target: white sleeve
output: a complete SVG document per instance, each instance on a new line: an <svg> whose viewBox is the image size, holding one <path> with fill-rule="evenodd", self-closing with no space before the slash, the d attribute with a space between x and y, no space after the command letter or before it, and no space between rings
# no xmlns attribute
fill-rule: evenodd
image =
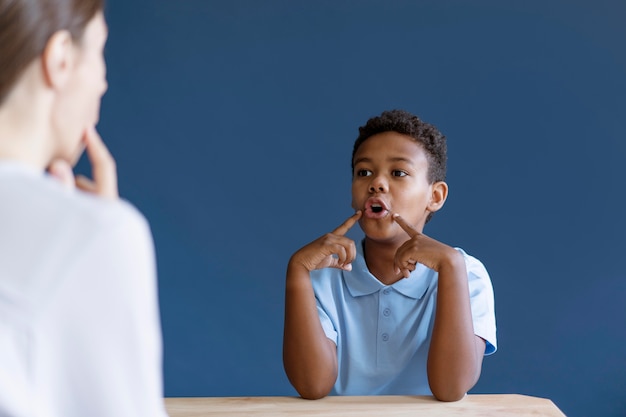
<svg viewBox="0 0 626 417"><path fill-rule="evenodd" d="M75 298L68 305L65 317L72 317L59 330L58 339L59 352L48 352L58 365L48 374L64 382L52 391L53 395L49 400L57 403L64 416L166 417L163 398L162 365L162 340L160 326L154 248L147 222L137 211L125 204L120 204L120 210L114 210L114 215L106 219L77 256L70 282Z"/></svg>

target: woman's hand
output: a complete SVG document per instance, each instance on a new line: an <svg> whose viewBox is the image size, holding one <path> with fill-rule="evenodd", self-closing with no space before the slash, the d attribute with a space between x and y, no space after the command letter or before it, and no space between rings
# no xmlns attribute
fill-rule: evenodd
<svg viewBox="0 0 626 417"><path fill-rule="evenodd" d="M109 199L119 199L118 190L116 166L115 161L104 143L94 127L85 130L82 140L85 144L87 155L92 167L92 172L93 180L81 175L75 178L71 167L67 161L58 159L53 161L48 168L49 173L56 178L62 183L68 187L76 187L86 192L91 193Z"/></svg>

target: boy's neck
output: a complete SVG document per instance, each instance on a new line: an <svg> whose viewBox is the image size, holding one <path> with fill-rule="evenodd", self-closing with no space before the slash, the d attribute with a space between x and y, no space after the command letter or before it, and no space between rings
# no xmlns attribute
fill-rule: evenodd
<svg viewBox="0 0 626 417"><path fill-rule="evenodd" d="M363 249L365 261L369 271L373 275L382 283L386 285L391 285L403 278L402 275L396 272L394 266L394 260L397 249L405 242L396 243L383 242L377 242L365 237L363 244Z"/></svg>

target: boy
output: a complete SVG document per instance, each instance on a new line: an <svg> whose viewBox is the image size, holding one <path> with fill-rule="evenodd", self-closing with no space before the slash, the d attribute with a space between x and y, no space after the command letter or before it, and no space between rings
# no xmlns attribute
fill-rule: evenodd
<svg viewBox="0 0 626 417"><path fill-rule="evenodd" d="M340 395L433 395L441 401L456 401L475 385L480 375L483 356L495 352L496 346L493 292L489 277L483 265L460 249L450 247L423 234L424 224L444 205L448 192L445 176L447 155L445 138L435 127L404 111L393 110L372 118L361 128L353 150L352 208L357 212L336 229L298 250L290 259L287 271L283 362L289 380L303 398L316 399L328 395L331 390ZM344 235L358 221L366 237L357 244Z"/></svg>

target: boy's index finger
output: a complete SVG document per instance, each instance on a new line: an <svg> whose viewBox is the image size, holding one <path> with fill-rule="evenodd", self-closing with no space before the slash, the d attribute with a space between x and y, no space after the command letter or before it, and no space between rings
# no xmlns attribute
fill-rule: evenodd
<svg viewBox="0 0 626 417"><path fill-rule="evenodd" d="M359 219L363 213L359 210L345 221L345 222L335 229L334 229L332 233L335 234L343 236L344 235L350 230Z"/></svg>
<svg viewBox="0 0 626 417"><path fill-rule="evenodd" d="M402 218L399 214L395 214L394 213L393 218L408 235L412 238L415 236L420 234L418 230L414 228L415 227Z"/></svg>

